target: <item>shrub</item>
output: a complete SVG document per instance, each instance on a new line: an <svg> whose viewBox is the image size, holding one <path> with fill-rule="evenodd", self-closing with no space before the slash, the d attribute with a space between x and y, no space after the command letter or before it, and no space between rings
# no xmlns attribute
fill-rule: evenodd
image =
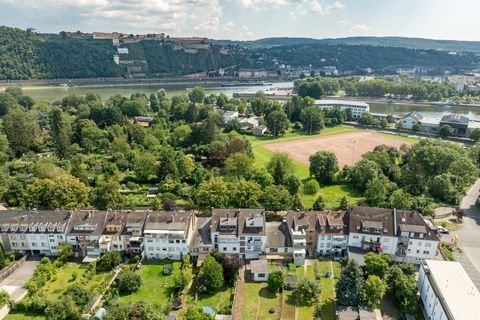
<svg viewBox="0 0 480 320"><path fill-rule="evenodd" d="M303 188L304 192L304 194L309 195L314 195L318 192L319 188L319 184L316 180L312 179L308 179L310 180L305 181Z"/></svg>
<svg viewBox="0 0 480 320"><path fill-rule="evenodd" d="M124 272L123 273L119 283L119 288L120 292L125 293L129 293L136 292L142 284L142 281L141 276L130 270L128 270Z"/></svg>
<svg viewBox="0 0 480 320"><path fill-rule="evenodd" d="M268 289L273 293L279 292L277 291L284 286L284 279L283 274L281 271L274 271L269 274L268 281Z"/></svg>
<svg viewBox="0 0 480 320"><path fill-rule="evenodd" d="M112 270L117 266L119 265L121 261L121 257L119 252L114 251L110 251L103 254L97 261L96 266L96 270L100 272L107 272Z"/></svg>

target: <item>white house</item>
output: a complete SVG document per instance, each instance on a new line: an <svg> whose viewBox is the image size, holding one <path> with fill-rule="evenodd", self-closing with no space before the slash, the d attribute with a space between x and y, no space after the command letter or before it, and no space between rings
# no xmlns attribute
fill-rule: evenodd
<svg viewBox="0 0 480 320"><path fill-rule="evenodd" d="M223 118L225 123L227 123L238 118L239 116L239 112L237 111L227 111L223 113Z"/></svg>
<svg viewBox="0 0 480 320"><path fill-rule="evenodd" d="M126 251L126 245L124 241L124 237L122 235L126 224L127 216L127 212L123 211L108 211L106 220L105 224L105 228L101 235L99 239L99 244L100 252L103 253L111 251Z"/></svg>
<svg viewBox="0 0 480 320"><path fill-rule="evenodd" d="M317 232L316 251L318 255L323 255L342 256L347 252L348 235L348 231L345 219L345 211L327 211L325 212L316 212L317 225Z"/></svg>
<svg viewBox="0 0 480 320"><path fill-rule="evenodd" d="M315 100L314 105L322 109L332 109L336 108L341 110L345 110L350 109L352 113L352 118L356 119L360 118L364 113L369 112L369 106L367 103L358 101L340 100L331 100L324 99L320 100Z"/></svg>
<svg viewBox="0 0 480 320"><path fill-rule="evenodd" d="M265 253L266 236L265 219L265 213L264 209L212 209L212 219L210 228L211 240L214 250L218 250L222 254L239 254L242 259L257 259L261 254Z"/></svg>
<svg viewBox="0 0 480 320"><path fill-rule="evenodd" d="M400 119L401 127L408 130L412 130L415 125L421 126L421 124L423 119L423 115L422 115L416 111L414 111L407 114L403 117Z"/></svg>
<svg viewBox="0 0 480 320"><path fill-rule="evenodd" d="M197 218L193 212L153 212L148 215L144 231L144 256L148 259L163 259L182 260L189 252L189 245L194 235L195 219Z"/></svg>
<svg viewBox="0 0 480 320"><path fill-rule="evenodd" d="M400 262L409 262L418 264L427 259L432 259L436 255L439 239L426 223L422 217L418 212L402 210L364 207L352 207L349 212L348 219L349 236L348 239L348 246L362 249L366 251L374 251L391 255L394 260Z"/></svg>
<svg viewBox="0 0 480 320"><path fill-rule="evenodd" d="M266 70L262 69L240 69L238 72L239 79L240 78L263 78L268 76L268 74Z"/></svg>
<svg viewBox="0 0 480 320"><path fill-rule="evenodd" d="M475 320L480 318L474 309L480 305L480 293L472 281L459 262L442 261L432 260L426 260L421 264L417 284L420 295L420 302L425 319L434 320Z"/></svg>
<svg viewBox="0 0 480 320"><path fill-rule="evenodd" d="M125 227L122 234L122 240L124 244L125 250L127 254L141 254L143 250L143 233L146 219L148 212L146 211L139 212L132 212L127 215L126 220Z"/></svg>
<svg viewBox="0 0 480 320"><path fill-rule="evenodd" d="M294 264L298 266L304 265L305 259L308 255L311 257L315 255L316 227L315 229L316 215L312 212L302 212L290 211L287 215L287 224L289 229L289 233L292 240Z"/></svg>
<svg viewBox="0 0 480 320"><path fill-rule="evenodd" d="M250 263L250 272L251 272L253 276L253 280L258 282L263 281L267 281L268 279L269 274L268 261L265 259L262 259L258 260L252 260Z"/></svg>

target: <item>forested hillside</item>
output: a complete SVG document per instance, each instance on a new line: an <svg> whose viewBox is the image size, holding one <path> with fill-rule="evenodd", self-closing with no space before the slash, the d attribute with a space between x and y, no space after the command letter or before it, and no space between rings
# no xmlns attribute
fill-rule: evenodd
<svg viewBox="0 0 480 320"><path fill-rule="evenodd" d="M478 64L478 57L472 53L461 53L453 55L443 51L360 45L329 45L314 43L298 44L309 39L297 40L293 38L286 42L290 45L267 47L250 47L239 42L221 42L213 41L209 49L190 50L174 49L171 41L144 41L123 45L129 49L128 55L121 55L121 61L127 60L140 67L140 71L134 71L149 76L175 76L208 71L214 71L228 66L236 69L250 67L264 68L276 72L280 63L294 67L309 67L336 66L339 70L358 74L364 72L364 68L372 68L378 73L392 73L398 68L421 67L441 74L445 68L459 72L470 70ZM113 60L116 49L110 40L96 40L86 37L72 37L63 32L59 35L51 34L37 34L13 28L0 27L0 80L18 79L65 78L88 78L128 76L128 70L125 64L116 65ZM280 44L284 38L280 38L273 42ZM259 40L259 43L268 43L268 40Z"/></svg>

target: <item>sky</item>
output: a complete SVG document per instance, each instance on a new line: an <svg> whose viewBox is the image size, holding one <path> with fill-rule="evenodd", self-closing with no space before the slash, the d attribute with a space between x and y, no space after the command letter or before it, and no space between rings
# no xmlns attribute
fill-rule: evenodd
<svg viewBox="0 0 480 320"><path fill-rule="evenodd" d="M270 37L293 37L334 38L354 36L397 36L460 40L480 40L479 0L0 0L0 24L10 26L23 28L34 27L40 32L78 31L89 32L98 31L109 32L114 31L138 34L164 32L172 36L202 36L217 39L249 40Z"/></svg>

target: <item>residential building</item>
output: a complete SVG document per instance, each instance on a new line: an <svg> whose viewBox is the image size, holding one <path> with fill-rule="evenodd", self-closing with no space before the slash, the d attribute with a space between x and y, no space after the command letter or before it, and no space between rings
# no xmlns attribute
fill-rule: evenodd
<svg viewBox="0 0 480 320"><path fill-rule="evenodd" d="M58 245L66 241L65 236L66 229L72 216L71 212L67 211L42 211L33 210L29 211L2 211L0 218L0 240L6 252L17 251L23 253L42 254L52 256L57 254Z"/></svg>
<svg viewBox="0 0 480 320"><path fill-rule="evenodd" d="M218 250L222 254L239 254L242 259L257 259L261 254L265 253L266 236L265 215L264 209L212 209L212 219L210 231L211 237L211 241L214 250Z"/></svg>
<svg viewBox="0 0 480 320"><path fill-rule="evenodd" d="M474 320L478 319L478 315L473 309L480 304L480 293L472 281L459 262L427 260L421 264L417 283L420 295L420 302L425 319L434 320Z"/></svg>
<svg viewBox="0 0 480 320"><path fill-rule="evenodd" d="M441 118L439 126L441 127L444 125L449 125L453 130L453 135L464 136L466 135L468 126L469 124L469 118L458 114L448 114L450 115L445 115Z"/></svg>
<svg viewBox="0 0 480 320"><path fill-rule="evenodd" d="M320 108L325 109L331 109L336 108L342 110L346 110L350 109L352 113L352 118L356 119L360 118L363 114L370 111L368 103L358 101L340 100L329 100L323 99L321 100L315 100L314 105Z"/></svg>
<svg viewBox="0 0 480 320"><path fill-rule="evenodd" d="M418 111L414 111L407 114L400 120L401 126L403 129L412 130L416 124L417 125L418 125L420 129L423 118L423 115L417 112Z"/></svg>
<svg viewBox="0 0 480 320"><path fill-rule="evenodd" d="M122 239L126 253L132 255L137 255L142 253L143 249L143 234L145 223L148 213L148 211L135 211L127 214L126 219L125 226L122 235Z"/></svg>
<svg viewBox="0 0 480 320"><path fill-rule="evenodd" d="M225 123L227 123L238 118L239 116L239 115L238 111L227 111L223 113L223 118Z"/></svg>
<svg viewBox="0 0 480 320"><path fill-rule="evenodd" d="M267 131L267 127L264 125L260 125L258 126L253 128L252 130L252 134L256 136L264 135Z"/></svg>
<svg viewBox="0 0 480 320"><path fill-rule="evenodd" d="M292 240L293 248L292 247L294 264L298 266L304 265L306 256L311 257L315 256L315 241L317 240L315 224L316 226L316 214L313 212L303 212L289 211L286 218L290 236Z"/></svg>
<svg viewBox="0 0 480 320"><path fill-rule="evenodd" d="M240 78L264 78L268 76L268 74L266 70L262 69L240 69L238 72L239 79Z"/></svg>
<svg viewBox="0 0 480 320"><path fill-rule="evenodd" d="M182 260L189 252L189 245L195 232L196 216L193 212L176 211L172 212L153 212L149 214L146 220L144 232L144 256L148 259L163 259Z"/></svg>
<svg viewBox="0 0 480 320"><path fill-rule="evenodd" d="M82 257L91 256L99 256L101 252L100 249L99 241L104 231L107 217L107 212L105 211L87 210L89 211L78 211L73 213L66 232L66 242L72 244L75 254Z"/></svg>
<svg viewBox="0 0 480 320"><path fill-rule="evenodd" d="M365 251L374 251L391 255L395 261L404 262L409 262L418 264L427 259L431 259L435 257L439 241L438 237L430 228L419 213L414 211L365 207L352 207L348 213L348 226L349 230L348 247L359 248Z"/></svg>
<svg viewBox="0 0 480 320"><path fill-rule="evenodd" d="M242 130L252 130L257 127L258 127L260 122L260 118L258 117L251 117L247 118L240 118L238 119Z"/></svg>
<svg viewBox="0 0 480 320"><path fill-rule="evenodd" d="M345 255L347 251L348 235L348 231L347 224L345 220L345 211L326 211L324 212L316 212L317 233L316 252L319 255L328 255L341 257Z"/></svg>
<svg viewBox="0 0 480 320"><path fill-rule="evenodd" d="M266 222L266 238L265 251L268 259L274 260L278 258L287 259L292 259L292 240L288 228L286 221L281 222Z"/></svg>
<svg viewBox="0 0 480 320"><path fill-rule="evenodd" d="M212 248L211 237L210 232L212 219L209 217L197 217L196 220L195 232L190 244L190 254L195 257L201 254L207 254L213 251Z"/></svg>
<svg viewBox="0 0 480 320"><path fill-rule="evenodd" d="M250 271L253 276L253 280L258 282L260 281L264 281L264 282L268 280L269 272L268 261L265 259L261 259L257 260L252 260L250 263Z"/></svg>
<svg viewBox="0 0 480 320"><path fill-rule="evenodd" d="M127 211L114 211L108 210L105 224L105 228L102 233L99 239L99 244L100 252L103 253L111 251L126 251L126 246L124 240L123 234L127 219Z"/></svg>

